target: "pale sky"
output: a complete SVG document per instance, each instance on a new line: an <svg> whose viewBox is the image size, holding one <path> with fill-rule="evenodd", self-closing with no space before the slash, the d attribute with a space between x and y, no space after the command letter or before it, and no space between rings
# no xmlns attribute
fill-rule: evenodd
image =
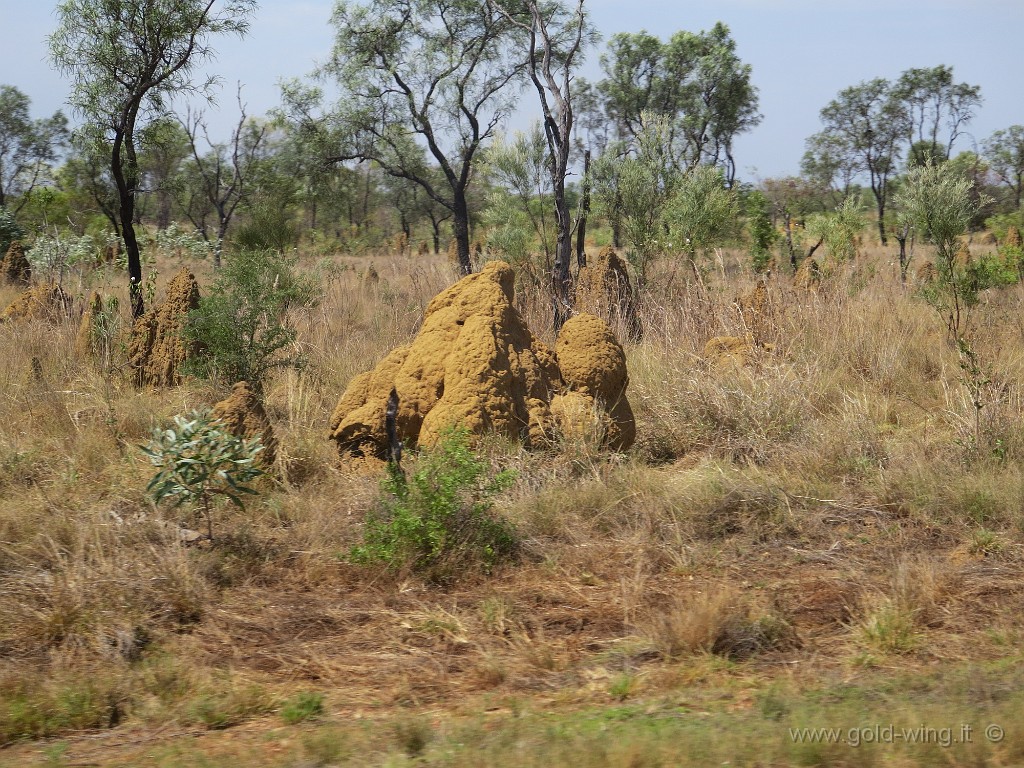
<svg viewBox="0 0 1024 768"><path fill-rule="evenodd" d="M1024 0L585 0L593 23L606 40L613 32L646 30L665 39L678 30L701 31L721 20L730 27L740 59L752 66L753 81L759 90L762 124L736 141L736 156L741 180L748 180L797 173L806 138L820 129L818 113L841 89L877 77L895 78L910 67L953 66L956 80L981 86L984 103L954 150L972 149L996 130L1024 122L1024 82L1021 59L1024 54ZM306 75L329 54L333 31L329 23L333 0L262 0L247 38L215 41L218 57L211 70L224 78L220 102L223 115L210 114L212 131L226 138L235 118L234 84L241 80L250 115L261 115L279 103L278 81ZM34 117L66 107L68 85L47 63L46 37L55 26L55 1L0 0L0 84L15 85L31 98ZM536 113L534 93L525 90L513 129L525 127ZM597 61L603 44L591 51L581 74L594 80L600 76Z"/></svg>

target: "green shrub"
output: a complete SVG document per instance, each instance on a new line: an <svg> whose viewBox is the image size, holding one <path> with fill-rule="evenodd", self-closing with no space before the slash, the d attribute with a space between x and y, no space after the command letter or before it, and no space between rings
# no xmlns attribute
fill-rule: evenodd
<svg viewBox="0 0 1024 768"><path fill-rule="evenodd" d="M323 714L324 710L323 701L323 694L307 691L299 693L285 702L282 706L280 712L281 717L287 724L292 725L315 718Z"/></svg>
<svg viewBox="0 0 1024 768"><path fill-rule="evenodd" d="M363 545L351 550L351 560L361 563L382 563L391 569L411 568L435 582L449 582L462 569L478 567L489 573L496 564L515 555L518 543L515 531L509 523L493 515L491 511L493 497L511 482L514 474L502 471L490 477L486 463L472 453L466 431L454 430L445 434L437 447L423 451L409 479L393 467L382 484L383 494L376 511L367 519Z"/></svg>
<svg viewBox="0 0 1024 768"><path fill-rule="evenodd" d="M969 283L976 290L1013 285L1018 282L1020 275L1019 271L1020 257L1015 251L1020 252L1020 248L1004 247L1004 254L985 254L969 265L966 270Z"/></svg>
<svg viewBox="0 0 1024 768"><path fill-rule="evenodd" d="M764 272L769 267L772 255L771 250L779 235L777 231L772 224L769 212L769 202L764 193L755 190L748 195L746 202L747 224L751 240L751 248L752 264L755 272Z"/></svg>
<svg viewBox="0 0 1024 768"><path fill-rule="evenodd" d="M298 231L293 221L293 217L287 206L278 204L274 201L262 201L252 209L250 219L239 228L234 238L234 245L238 248L251 251L270 250L282 252L294 246L298 238Z"/></svg>
<svg viewBox="0 0 1024 768"><path fill-rule="evenodd" d="M186 504L198 507L205 517L209 540L213 539L211 509L214 498L221 495L243 509L242 494L256 494L255 490L244 484L266 473L254 464L263 447L259 439L244 440L221 428L208 411L194 411L185 416L175 416L173 428L154 430L152 442L141 448L158 471L146 488L157 504L168 499L175 506Z"/></svg>
<svg viewBox="0 0 1024 768"><path fill-rule="evenodd" d="M230 680L219 680L216 688L205 693L194 700L187 709L187 716L193 721L199 723L212 730L226 729L239 724L252 717L264 714L273 710L275 702L268 692L259 685L242 683Z"/></svg>
<svg viewBox="0 0 1024 768"><path fill-rule="evenodd" d="M19 225L11 213L5 208L0 205L0 258L1 260L9 248L11 243L16 240L22 240L25 236L25 232Z"/></svg>
<svg viewBox="0 0 1024 768"><path fill-rule="evenodd" d="M226 259L210 291L189 316L186 334L206 351L187 365L188 372L199 377L220 379L227 383L247 381L258 390L267 374L274 368L301 365L302 359L289 349L295 340L296 332L286 324L285 313L294 306L312 303L316 295L312 281L295 276L292 261L270 251L241 251Z"/></svg>

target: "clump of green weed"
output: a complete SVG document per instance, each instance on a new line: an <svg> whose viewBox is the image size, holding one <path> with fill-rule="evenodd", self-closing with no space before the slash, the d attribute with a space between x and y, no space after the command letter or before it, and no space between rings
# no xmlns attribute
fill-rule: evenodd
<svg viewBox="0 0 1024 768"><path fill-rule="evenodd" d="M287 724L292 725L318 717L324 713L323 695L316 692L304 691L285 701L280 710L281 717Z"/></svg>
<svg viewBox="0 0 1024 768"><path fill-rule="evenodd" d="M237 684L227 681L228 685L221 685L196 698L188 708L188 716L194 721L214 730L232 727L252 717L272 711L275 702L265 689L255 684Z"/></svg>
<svg viewBox="0 0 1024 768"><path fill-rule="evenodd" d="M435 448L424 450L409 478L393 466L382 484L382 497L365 524L364 543L351 551L350 558L357 563L382 563L393 569L409 569L421 573L433 583L449 582L462 570L478 568L489 574L499 562L514 557L518 549L518 538L513 526L492 513L493 500L496 494L507 487L514 477L511 472L490 473L488 465L470 449L468 435L463 429L446 432Z"/></svg>
<svg viewBox="0 0 1024 768"><path fill-rule="evenodd" d="M886 653L899 654L909 653L918 646L918 636L914 611L898 601L885 599L867 613L860 627L861 637L865 644Z"/></svg>
<svg viewBox="0 0 1024 768"><path fill-rule="evenodd" d="M173 428L154 430L152 441L142 449L157 470L147 489L157 503L168 499L175 507L184 503L199 507L206 521L208 537L212 542L212 504L216 496L223 496L240 508L244 508L241 498L243 494L256 494L255 490L245 484L266 473L254 464L263 447L259 439L247 440L237 437L221 427L209 411L194 411L186 415L175 416Z"/></svg>
<svg viewBox="0 0 1024 768"><path fill-rule="evenodd" d="M22 738L41 738L68 731L115 727L123 718L127 701L122 678L117 675L85 676L76 675L70 678L45 680L9 677L0 680L0 745Z"/></svg>

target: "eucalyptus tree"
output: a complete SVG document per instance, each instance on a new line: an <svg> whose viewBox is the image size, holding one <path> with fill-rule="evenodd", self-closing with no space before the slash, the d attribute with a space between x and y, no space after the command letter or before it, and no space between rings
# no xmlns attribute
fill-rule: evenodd
<svg viewBox="0 0 1024 768"><path fill-rule="evenodd" d="M907 141L910 148L909 163L913 165L925 164L928 160L942 161L950 158L953 146L966 124L973 118L975 108L981 104L982 100L979 86L953 82L953 69L945 64L930 68L912 68L904 71L893 86L894 97L899 100L907 111Z"/></svg>
<svg viewBox="0 0 1024 768"><path fill-rule="evenodd" d="M909 171L897 200L903 216L922 233L926 233L934 245L936 253L936 265L941 285L947 290L948 296L932 296L938 308L945 313L949 332L952 339L959 342L963 341L967 311L972 297L972 288L966 277L957 269L956 258L961 238L985 200L971 193L972 184L953 165L928 162Z"/></svg>
<svg viewBox="0 0 1024 768"><path fill-rule="evenodd" d="M163 117L147 124L139 133L138 157L140 176L140 191L143 195L137 202L136 220L142 220L144 215L153 213L158 230L169 226L172 220L174 198L173 181L182 163L189 156L190 150L188 137L178 121L170 117ZM148 199L154 202L154 212L145 204Z"/></svg>
<svg viewBox="0 0 1024 768"><path fill-rule="evenodd" d="M334 79L343 94L332 112L314 118L323 101L321 91L292 84L285 92L285 101L294 120L318 124L335 145L326 157L327 162L373 161L388 175L417 183L429 197L451 212L459 265L464 274L471 271L469 240L470 215L467 194L477 153L512 111L526 64L515 50L511 23L487 4L470 0L337 0L332 18L336 38L330 59L317 73L322 80ZM433 171L433 164L440 168L442 182Z"/></svg>
<svg viewBox="0 0 1024 768"><path fill-rule="evenodd" d="M678 31L666 43L645 31L613 35L600 61L605 77L597 84L608 119L614 125L618 139L628 141L636 138L643 129L643 113L660 115L671 120L667 137L680 170L689 170L701 163L722 164L729 184L735 179L736 166L733 150L735 137L759 124L758 93L751 80L751 67L740 60L728 27L719 22L710 30L697 33Z"/></svg>
<svg viewBox="0 0 1024 768"><path fill-rule="evenodd" d="M871 189L875 199L880 239L884 246L887 242L885 219L886 206L890 195L890 183L898 170L904 139L908 134L911 123L908 108L886 78L877 78L845 89L819 112L824 130L808 139L808 150L813 154L818 147L826 147L840 165L868 175Z"/></svg>
<svg viewBox="0 0 1024 768"><path fill-rule="evenodd" d="M520 33L526 48L523 63L538 96L548 153L548 168L555 219L555 256L552 268L553 325L557 334L571 312L570 268L573 252L573 222L566 194L566 179L569 172L575 120L573 82L575 70L582 62L586 47L594 41L595 34L584 13L584 0L577 0L572 7L540 0L526 0L515 5L498 0L488 0L488 5L515 27Z"/></svg>
<svg viewBox="0 0 1024 768"><path fill-rule="evenodd" d="M1024 125L1013 125L1006 129L995 131L983 144L984 157L988 160L992 171L1000 181L1010 189L1013 195L1013 205L1015 210L1020 209L1024 192Z"/></svg>
<svg viewBox="0 0 1024 768"><path fill-rule="evenodd" d="M198 83L192 79L196 68L212 59L211 37L222 33L245 35L257 0L178 0L172 3L161 0L64 0L57 5L58 27L49 37L50 59L59 71L72 78L71 106L107 141L111 172L118 192L118 214L127 257L132 314L136 318L144 312L140 250L134 227L136 198L140 184L138 133L143 126L166 109L169 98L184 94L209 94L215 79L208 78Z"/></svg>
<svg viewBox="0 0 1024 768"><path fill-rule="evenodd" d="M50 117L32 120L30 116L30 98L15 87L3 84L0 88L0 207L8 207L14 215L27 203L32 192L41 179L48 165L56 161L61 149L65 146L70 136L65 116L59 111Z"/></svg>
<svg viewBox="0 0 1024 768"><path fill-rule="evenodd" d="M85 219L100 215L108 222L117 238L121 239L121 220L119 216L119 196L111 171L108 149L104 137L87 125L75 130L71 135L69 156L57 172L57 184L68 194L73 217L81 217L72 222L74 228L84 233L86 227Z"/></svg>
<svg viewBox="0 0 1024 768"><path fill-rule="evenodd" d="M806 149L801 159L801 175L807 181L807 186L824 192L831 197L831 206L840 205L851 193L856 178L864 169L863 159L858 153L852 152L845 138L834 133L822 132L810 137L806 143Z"/></svg>
<svg viewBox="0 0 1024 768"><path fill-rule="evenodd" d="M204 113L189 110L179 123L187 138L190 155L187 172L189 181L182 185L188 192L191 204L185 208L187 215L207 243L213 247L214 268L220 267L224 239L237 208L248 196L258 164L264 152L269 124L265 121L249 119L242 101L240 85L238 95L239 116L228 142L214 142L210 137ZM213 215L214 227L209 227L206 218L208 212Z"/></svg>

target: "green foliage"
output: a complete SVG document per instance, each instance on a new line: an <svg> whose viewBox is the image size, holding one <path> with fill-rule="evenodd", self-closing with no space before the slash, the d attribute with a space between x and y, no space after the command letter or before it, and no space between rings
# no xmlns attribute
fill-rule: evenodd
<svg viewBox="0 0 1024 768"><path fill-rule="evenodd" d="M200 696L191 703L187 711L189 718L212 730L225 729L239 724L251 717L272 711L275 702L265 689L255 684L237 684L230 680L220 680L215 690Z"/></svg>
<svg viewBox="0 0 1024 768"><path fill-rule="evenodd" d="M258 389L269 372L274 368L301 365L301 358L289 350L297 333L286 324L285 315L289 308L312 303L317 296L313 281L298 276L293 272L294 261L270 251L240 251L226 259L209 293L200 300L199 308L190 313L186 333L206 351L188 364L188 371L195 375L220 379L230 383L245 380Z"/></svg>
<svg viewBox="0 0 1024 768"><path fill-rule="evenodd" d="M862 203L859 195L854 195L847 198L831 212L815 214L807 219L806 229L809 236L816 241L821 239L829 256L836 260L842 261L852 259L857 254L857 241L864 228L865 223L862 211Z"/></svg>
<svg viewBox="0 0 1024 768"><path fill-rule="evenodd" d="M735 193L727 187L721 169L710 166L698 166L681 178L667 206L666 215L671 243L678 250L692 256L708 251L733 232L738 215L738 202Z"/></svg>
<svg viewBox="0 0 1024 768"><path fill-rule="evenodd" d="M294 223L291 212L287 206L273 201L257 203L251 210L249 218L238 230L233 239L235 246L243 251L253 252L270 250L282 253L294 246L298 238L298 230Z"/></svg>
<svg viewBox="0 0 1024 768"><path fill-rule="evenodd" d="M443 583L453 580L460 570L478 567L489 573L499 562L514 557L518 547L517 536L511 525L491 513L494 496L511 482L514 474L502 471L491 477L486 462L473 454L466 431L454 430L446 433L436 447L423 451L409 479L393 468L382 484L383 495L377 511L368 518L364 534L364 544L351 550L350 558L357 563L382 563L393 569L409 568L425 575L430 581Z"/></svg>
<svg viewBox="0 0 1024 768"><path fill-rule="evenodd" d="M1020 231L1024 232L1024 207L1013 212L995 215L986 219L984 223L986 229L991 231L1001 243L1004 240L1010 227L1015 227Z"/></svg>
<svg viewBox="0 0 1024 768"><path fill-rule="evenodd" d="M601 55L600 64L605 76L597 85L609 120L621 136L635 136L644 130L649 117L643 113L656 114L670 122L666 152L681 163L681 170L691 169L703 161L732 163L731 150L735 136L748 131L760 123L757 88L751 83L751 66L743 63L736 54L736 45L727 26L719 21L711 30L695 33L680 29L666 42L644 31L637 33L617 33L610 38L607 52Z"/></svg>
<svg viewBox="0 0 1024 768"><path fill-rule="evenodd" d="M755 190L748 195L746 202L747 224L751 242L751 253L754 270L759 273L766 270L771 260L771 249L779 237L778 231L773 227L769 211L769 202L767 196L762 192Z"/></svg>
<svg viewBox="0 0 1024 768"><path fill-rule="evenodd" d="M281 717L287 724L292 725L319 717L324 712L323 695L317 692L304 691L289 699L282 706L280 712Z"/></svg>
<svg viewBox="0 0 1024 768"><path fill-rule="evenodd" d="M20 214L33 192L50 179L50 172L68 138L67 120L61 112L56 112L52 117L35 120L30 119L30 99L15 86L0 85L0 207L10 207L14 214Z"/></svg>
<svg viewBox="0 0 1024 768"><path fill-rule="evenodd" d="M542 285L544 265L531 253L534 240L534 231L528 214L524 209L522 203L505 190L495 189L487 197L487 206L483 212L482 219L487 231L487 248L514 267L517 276L523 275L536 286Z"/></svg>
<svg viewBox="0 0 1024 768"><path fill-rule="evenodd" d="M511 143L498 136L486 152L487 167L501 185L488 196L488 209L484 213L484 222L490 225L488 244L508 259L515 266L526 269L533 281L539 286L541 278L541 269L548 270L554 253L556 228L551 213L551 182L547 164L547 143L542 129L535 123L529 132L517 132ZM543 263L531 257L530 250L535 240L539 242Z"/></svg>
<svg viewBox="0 0 1024 768"><path fill-rule="evenodd" d="M984 254L968 265L965 271L967 283L975 292L991 288L1000 288L1016 284L1020 279L1020 269L1024 255L1024 249L1017 247L1008 246L1003 248L1000 254Z"/></svg>
<svg viewBox="0 0 1024 768"><path fill-rule="evenodd" d="M177 257L187 256L196 259L204 259L211 255L212 251L211 245L205 241L197 230L190 231L183 229L175 222L171 222L169 226L156 232L154 237L156 247L165 253Z"/></svg>
<svg viewBox="0 0 1024 768"><path fill-rule="evenodd" d="M640 287L645 284L649 265L658 257L670 249L665 236L665 208L682 174L672 158L672 118L646 111L640 115L636 133L630 145L616 147L606 152L594 162L591 172L594 199L596 211L619 225L631 248L627 255L636 270Z"/></svg>
<svg viewBox="0 0 1024 768"><path fill-rule="evenodd" d="M126 696L122 679L114 675L95 677L78 675L59 684L40 685L35 681L12 679L0 681L0 746L22 738L39 739L67 731L79 731L113 727L123 718Z"/></svg>
<svg viewBox="0 0 1024 768"><path fill-rule="evenodd" d="M61 283L65 272L74 267L90 266L96 262L98 250L95 240L89 235L77 237L69 233L63 236L56 232L53 236L43 235L37 237L32 246L26 253L26 257L32 266L34 273L40 275L47 275L50 280Z"/></svg>
<svg viewBox="0 0 1024 768"><path fill-rule="evenodd" d="M185 415L175 416L173 428L154 430L151 442L141 448L157 471L146 489L157 504L169 500L174 507L183 504L201 507L207 523L208 536L212 541L211 503L216 496L224 496L239 508L243 508L242 495L257 493L247 483L265 474L255 463L263 447L259 439L244 440L221 428L209 411L197 410Z"/></svg>
<svg viewBox="0 0 1024 768"><path fill-rule="evenodd" d="M936 249L936 263L939 279L926 293L926 298L945 316L951 338L960 339L965 335L966 309L976 302L978 286L966 271L957 266L956 261L960 238L987 199L973 194L972 183L947 164L935 165L931 163L911 169L907 174L902 191L895 198L904 218L913 224L923 236L930 238Z"/></svg>
<svg viewBox="0 0 1024 768"><path fill-rule="evenodd" d="M1009 188L1019 219L1022 215L1021 202L1024 191L1024 125L1017 124L1003 130L998 130L982 143L985 158L989 161L993 172L1000 182Z"/></svg>
<svg viewBox="0 0 1024 768"><path fill-rule="evenodd" d="M24 230L20 227L12 214L4 207L0 205L0 259L5 255L12 242L16 240L22 240L25 236Z"/></svg>

